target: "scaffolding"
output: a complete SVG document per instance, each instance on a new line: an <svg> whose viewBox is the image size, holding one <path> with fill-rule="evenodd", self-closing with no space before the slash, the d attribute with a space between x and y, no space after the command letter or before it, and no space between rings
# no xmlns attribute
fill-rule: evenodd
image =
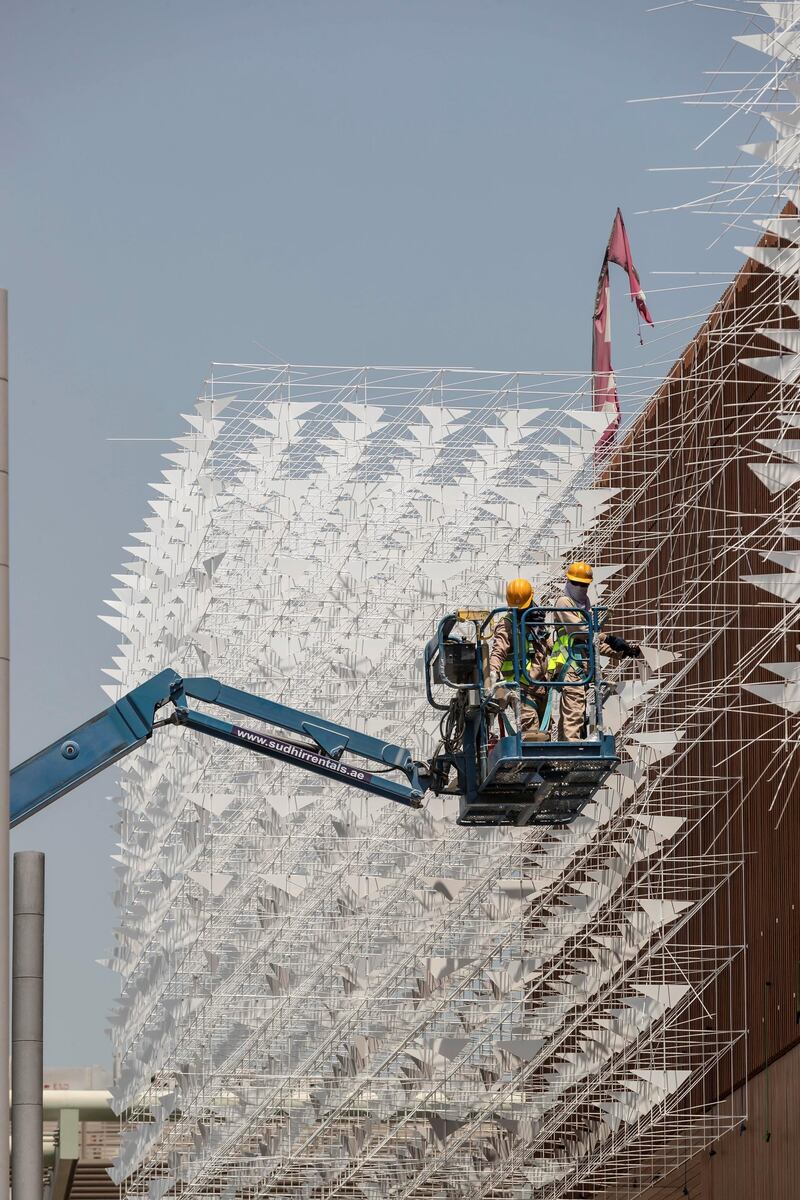
<svg viewBox="0 0 800 1200"><path fill-rule="evenodd" d="M795 763L800 680L796 651L800 553L784 545L800 539L798 443L786 434L799 426L798 221L781 182L778 204L746 266L667 378L620 377L622 399L641 410L612 457L595 453L610 418L589 411L590 381L576 374L245 364L217 364L172 453L105 618L122 636L106 690L114 698L167 665L186 675L206 674L431 754L436 720L424 700L419 654L443 612L498 602L508 576L530 575L544 601L555 597L566 556L596 562L595 599L609 605L615 629L642 640L643 659L615 670L604 713L622 748L623 765L569 829L459 829L454 797L431 798L413 813L227 748L168 732L125 761L119 806L118 939L108 963L121 973L121 998L111 1020L116 1059L115 1103L129 1118L114 1176L127 1196L378 1198L510 1197L543 1200L634 1196L743 1119L733 1093L747 1071L742 874L752 793L772 771L775 822L781 820ZM782 31L800 16L800 4L763 5ZM778 136L793 145L799 135L785 119ZM782 569L765 576L755 564L764 559Z"/></svg>

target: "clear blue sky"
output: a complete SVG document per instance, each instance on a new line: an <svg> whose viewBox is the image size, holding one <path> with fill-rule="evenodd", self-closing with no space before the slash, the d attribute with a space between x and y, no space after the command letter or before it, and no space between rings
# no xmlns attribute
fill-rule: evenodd
<svg viewBox="0 0 800 1200"><path fill-rule="evenodd" d="M701 190L699 175L647 174L647 167L697 162L693 149L721 111L675 105L625 105L632 96L700 91L746 23L739 15L682 5L648 15L645 0L192 0L6 0L0 54L0 284L11 292L13 756L16 762L103 706L101 669L113 653L113 631L96 619L131 530L138 529L165 443L108 441L115 437L167 438L179 431L178 414L191 406L211 360L389 363L588 369L590 317L598 269L616 205L626 213L636 256L656 314L692 311L713 301L715 290L656 294L674 280L648 279L650 269L735 269L739 261L729 241L710 255L703 249L717 227L687 214L635 218L634 212L688 199ZM103 1021L117 983L93 961L111 945L111 774L34 819L13 837L15 847L45 849L49 872L47 1062L54 1065L109 1061ZM735 124L712 147L705 161L726 163L751 131ZM630 315L616 329L618 363L637 362Z"/></svg>

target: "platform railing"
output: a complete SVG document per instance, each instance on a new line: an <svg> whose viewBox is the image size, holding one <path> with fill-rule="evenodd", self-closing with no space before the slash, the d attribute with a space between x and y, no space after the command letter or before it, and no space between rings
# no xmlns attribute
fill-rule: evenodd
<svg viewBox="0 0 800 1200"><path fill-rule="evenodd" d="M603 683L598 666L597 640L607 611L606 607L596 606L586 609L532 606L524 610L500 606L490 611L450 613L440 621L435 635L426 648L426 697L433 707L444 710L450 706L436 700L431 686L435 683L462 693L473 692L481 708L506 709L509 703L514 713L515 733L520 737L520 714L524 691L541 687L554 695L548 696L547 711L551 713L555 694L568 688L583 688L587 693L587 740L599 740L603 731ZM503 677L492 685L485 662L485 648L489 648L498 623L508 618L511 628L510 660L513 665L513 677ZM544 678L534 678L528 670L534 651L544 654L548 660L558 660L546 673ZM472 636L452 638L453 629L459 624L472 625ZM493 714L488 713L487 737Z"/></svg>

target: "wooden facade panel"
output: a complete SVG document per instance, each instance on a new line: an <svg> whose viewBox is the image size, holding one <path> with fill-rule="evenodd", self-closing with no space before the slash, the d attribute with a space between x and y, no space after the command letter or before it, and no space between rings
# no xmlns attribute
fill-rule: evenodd
<svg viewBox="0 0 800 1200"><path fill-rule="evenodd" d="M800 1137L797 1130L800 1117L800 1045L787 1053L767 1071L762 1071L750 1082L746 1101L749 1115L743 1126L728 1133L709 1150L694 1156L686 1165L660 1179L641 1193L641 1200L685 1200L687 1192L690 1200L796 1200L800 1194ZM745 1097L741 1092L733 1097L735 1110L744 1111Z"/></svg>
<svg viewBox="0 0 800 1200"><path fill-rule="evenodd" d="M749 464L766 462L770 452L760 442L784 436L773 382L741 360L777 351L758 331L763 326L797 327L797 319L783 302L798 295L786 281L752 262L746 266L608 464L599 485L620 489L587 550L600 562L624 564L616 591L612 576L608 599L616 629L682 654L692 664L681 689L663 711L663 728L684 728L687 751L678 768L674 793L698 824L688 843L691 855L742 858L744 865L687 927L684 938L693 945L747 947L693 1010L697 1021L748 1032L731 1057L701 1087L705 1103L728 1094L764 1065L794 1045L800 1036L798 989L800 970L800 808L798 719L742 689L741 675L753 682L778 682L762 663L799 661L800 626L780 599L740 578L745 575L779 574L783 568L762 557L773 551L800 550L800 539L784 534L797 499L771 495Z"/></svg>

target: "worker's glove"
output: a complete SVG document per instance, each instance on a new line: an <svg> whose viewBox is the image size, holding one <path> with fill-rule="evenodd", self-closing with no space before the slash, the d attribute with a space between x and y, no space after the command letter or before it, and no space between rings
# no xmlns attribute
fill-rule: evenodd
<svg viewBox="0 0 800 1200"><path fill-rule="evenodd" d="M606 642L610 650L615 654L626 657L637 658L641 656L640 646L629 643L624 639L615 635L606 635Z"/></svg>
<svg viewBox="0 0 800 1200"><path fill-rule="evenodd" d="M491 699L500 711L505 708L508 701L508 692L504 686L497 686L501 681L500 673L496 671L491 671L490 676Z"/></svg>

